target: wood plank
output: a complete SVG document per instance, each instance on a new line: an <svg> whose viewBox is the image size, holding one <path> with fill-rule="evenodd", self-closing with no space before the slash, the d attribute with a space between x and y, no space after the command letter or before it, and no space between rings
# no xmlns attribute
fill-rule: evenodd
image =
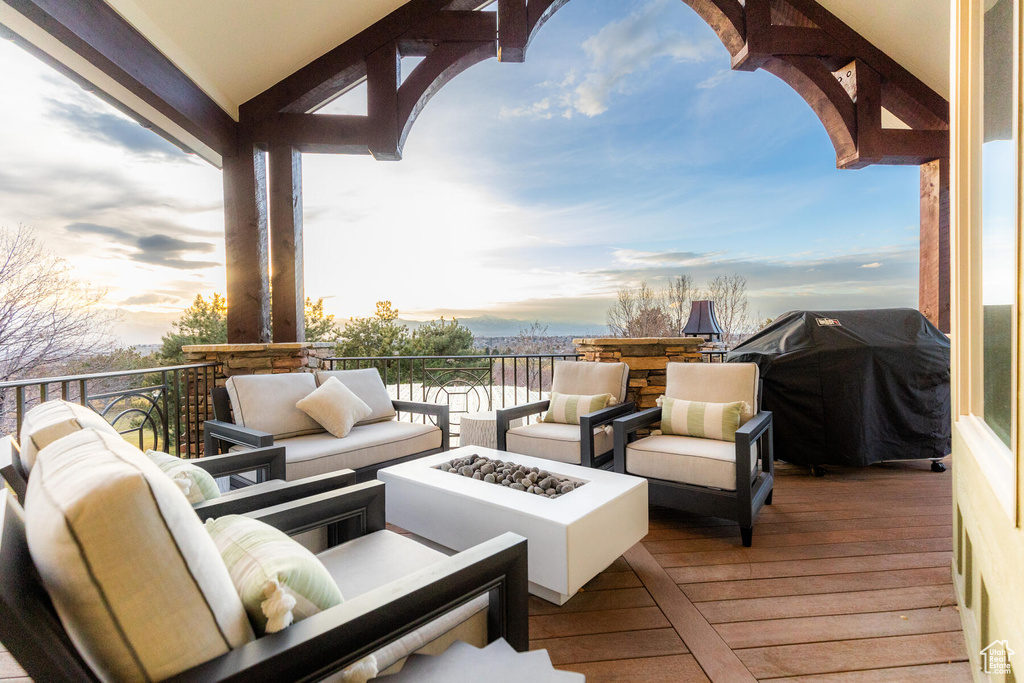
<svg viewBox="0 0 1024 683"><path fill-rule="evenodd" d="M626 589L603 591L580 592L561 607L532 596L529 601L529 610L531 615L538 615L613 609L637 608L654 606L655 602L645 588Z"/></svg>
<svg viewBox="0 0 1024 683"><path fill-rule="evenodd" d="M914 665L943 663L967 660L967 654L963 634L958 631L932 634L864 639L830 643L827 648L817 644L806 644L739 650L737 654L748 668L761 680L779 677Z"/></svg>
<svg viewBox="0 0 1024 683"><path fill-rule="evenodd" d="M804 545L812 545L869 541L952 537L952 524L912 528L878 529L857 529L845 531L834 531L768 535L758 535L755 528L754 537L754 545L760 548L769 548ZM741 545L738 527L735 536L727 538L712 538L644 543L645 548L653 554L722 550Z"/></svg>
<svg viewBox="0 0 1024 683"><path fill-rule="evenodd" d="M780 522L823 521L840 520L903 517L933 515L949 515L951 505L922 505L885 508L876 505L839 509L825 509L810 511L794 511L788 506L777 503L762 509L755 524L772 524ZM682 515L677 518L668 516L661 518L651 518L650 525L651 532L679 528L720 526L728 526L735 523L729 520L701 517L693 515Z"/></svg>
<svg viewBox="0 0 1024 683"><path fill-rule="evenodd" d="M952 552L934 552L860 556L856 557L811 559L776 562L748 563L691 567L674 567L665 570L678 584L805 576L813 576L932 567L950 567L952 560Z"/></svg>
<svg viewBox="0 0 1024 683"><path fill-rule="evenodd" d="M899 517L865 518L841 520L797 521L790 522L758 519L755 523L755 536L760 537L765 535L870 529L917 528L929 526L949 526L950 518L947 510L943 514L909 517ZM696 539L718 537L728 537L736 534L735 528L730 526L715 526L688 528L682 527L652 531L644 539L644 543L682 539Z"/></svg>
<svg viewBox="0 0 1024 683"><path fill-rule="evenodd" d="M969 662L950 663L892 668L794 677L773 678L774 683L969 683L973 681L972 670Z"/></svg>
<svg viewBox="0 0 1024 683"><path fill-rule="evenodd" d="M559 669L568 670L584 674L588 683L634 683L639 680L648 683L707 683L709 680L692 655L673 655L669 656L585 663L555 666Z"/></svg>
<svg viewBox="0 0 1024 683"><path fill-rule="evenodd" d="M707 675L713 680L750 681L754 679L736 656L690 601L682 593L653 557L647 552L642 543L638 543L623 555L644 584L674 628L682 638Z"/></svg>
<svg viewBox="0 0 1024 683"><path fill-rule="evenodd" d="M585 585L582 590L587 591L605 590L643 587L640 581L632 571L628 572L609 572L600 574Z"/></svg>
<svg viewBox="0 0 1024 683"><path fill-rule="evenodd" d="M950 583L950 567L946 566L912 569L827 575L684 584L679 586L691 601L698 602L721 600L742 600L754 598L820 594L838 594L848 592L946 584Z"/></svg>
<svg viewBox="0 0 1024 683"><path fill-rule="evenodd" d="M672 553L654 556L664 568L674 567L732 564L863 556L904 553L950 552L952 548L952 537L937 538L830 544L773 548L737 548L719 551Z"/></svg>
<svg viewBox="0 0 1024 683"><path fill-rule="evenodd" d="M529 617L530 638L539 639L573 636L621 631L641 630L672 627L658 607L653 607L575 612L563 614L539 615Z"/></svg>
<svg viewBox="0 0 1024 683"><path fill-rule="evenodd" d="M821 615L831 615L891 611L956 605L952 584L943 585L853 592L834 595L791 596L773 598L756 598L748 600L732 600L697 603L697 607L709 622L716 624L727 622L775 619Z"/></svg>
<svg viewBox="0 0 1024 683"><path fill-rule="evenodd" d="M601 573L624 572L632 572L632 570L624 558L620 556L607 568Z"/></svg>
<svg viewBox="0 0 1024 683"><path fill-rule="evenodd" d="M671 628L619 632L569 637L530 640L531 650L547 649L553 664L562 665L597 661L679 654L684 654L688 651L679 635Z"/></svg>
<svg viewBox="0 0 1024 683"><path fill-rule="evenodd" d="M960 630L960 619L957 610L947 607L884 612L738 622L719 624L715 628L731 648L735 649L781 645L917 634Z"/></svg>

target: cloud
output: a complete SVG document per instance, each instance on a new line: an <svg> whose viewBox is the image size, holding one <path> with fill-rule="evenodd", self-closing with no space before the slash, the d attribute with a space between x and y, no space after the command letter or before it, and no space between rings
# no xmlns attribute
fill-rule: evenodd
<svg viewBox="0 0 1024 683"><path fill-rule="evenodd" d="M99 139L137 155L161 158L168 161L179 161L189 159L184 152L152 131L145 128L135 122L117 114L91 110L73 102L50 100L50 115L52 119L64 123L78 134Z"/></svg>
<svg viewBox="0 0 1024 683"><path fill-rule="evenodd" d="M553 118L554 114L551 110L551 103L550 98L546 98L530 105L524 105L512 108L502 106L499 112L499 116L504 119L517 118L527 118L533 120L547 120Z"/></svg>
<svg viewBox="0 0 1024 683"><path fill-rule="evenodd" d="M175 303L179 301L178 297L164 295L153 293L149 293L140 295L129 297L117 304L123 306L143 306Z"/></svg>
<svg viewBox="0 0 1024 683"><path fill-rule="evenodd" d="M883 264L880 262L870 262L872 263L867 263L860 266L860 268L865 269L871 269L880 268Z"/></svg>
<svg viewBox="0 0 1024 683"><path fill-rule="evenodd" d="M183 259L183 255L191 253L210 253L216 249L213 243L188 241L162 234L141 235L116 227L84 222L75 222L66 226L66 230L72 233L98 235L116 240L123 245L135 250L128 255L132 260L147 264L183 270L210 268L220 266L218 262Z"/></svg>
<svg viewBox="0 0 1024 683"><path fill-rule="evenodd" d="M595 35L585 41L582 46L591 61L591 68L574 91L571 103L573 109L589 117L594 117L608 110L608 103L613 93L627 93L630 89L632 76L651 67L656 60L668 58L677 63L694 63L704 61L715 54L715 45L709 42L701 42L670 28L677 20L678 3L673 0L653 0L624 19L609 23Z"/></svg>
<svg viewBox="0 0 1024 683"><path fill-rule="evenodd" d="M731 79L733 72L728 69L722 69L715 74L696 85L697 88L702 89L711 89Z"/></svg>

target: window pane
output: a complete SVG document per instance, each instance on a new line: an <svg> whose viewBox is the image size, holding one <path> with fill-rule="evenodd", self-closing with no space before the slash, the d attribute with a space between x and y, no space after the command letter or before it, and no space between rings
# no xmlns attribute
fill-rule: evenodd
<svg viewBox="0 0 1024 683"><path fill-rule="evenodd" d="M984 139L982 154L982 292L984 316L984 419L1000 439L1010 445L1012 378L1011 374L1012 312L1015 296L1016 159L1013 138L1013 48L1014 0L987 0L984 30Z"/></svg>

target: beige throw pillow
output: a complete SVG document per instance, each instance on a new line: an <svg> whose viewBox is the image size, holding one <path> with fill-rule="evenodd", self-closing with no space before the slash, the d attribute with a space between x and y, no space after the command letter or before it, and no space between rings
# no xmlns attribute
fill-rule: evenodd
<svg viewBox="0 0 1024 683"><path fill-rule="evenodd" d="M372 410L366 403L335 377L329 377L323 384L307 396L296 403L297 407L316 421L335 437L345 438L356 423L370 416Z"/></svg>

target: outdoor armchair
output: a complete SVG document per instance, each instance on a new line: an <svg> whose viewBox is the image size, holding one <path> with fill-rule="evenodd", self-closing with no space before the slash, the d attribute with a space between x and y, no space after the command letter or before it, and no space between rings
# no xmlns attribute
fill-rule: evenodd
<svg viewBox="0 0 1024 683"><path fill-rule="evenodd" d="M657 434L637 439L636 431L662 421L663 408L652 408L614 421L614 471L648 478L649 503L703 515L731 519L739 523L743 545L748 547L752 544L753 519L764 505L772 502L774 467L771 412L759 410L760 386L758 365L751 363L669 363L665 397L707 403L725 403L740 401L744 404L734 442L689 436Z"/></svg>
<svg viewBox="0 0 1024 683"><path fill-rule="evenodd" d="M380 468L447 450L449 442L447 405L395 400L390 397L376 369L234 376L228 379L225 387L215 387L211 393L215 419L204 422L205 446L208 454L279 445L286 449L286 479L292 480L342 469L354 469L358 481L372 481ZM372 409L372 415L356 424L345 438L336 438L294 405L330 377L336 377ZM397 420L398 412L416 413L428 417L422 423Z"/></svg>
<svg viewBox="0 0 1024 683"><path fill-rule="evenodd" d="M357 519L358 538L318 556L343 581L347 572L358 573L357 562L388 566L376 583L366 577L350 578L344 603L310 616L279 633L264 635L166 679L180 682L322 680L373 653L381 674L427 643L436 649L448 646L456 634L480 645L503 637L520 652L528 649L526 540L509 533L449 557L384 529L384 483L370 482L249 514L290 534L345 519ZM0 496L0 639L29 676L38 681L94 681L99 680L68 634L42 584L26 539L26 512L9 494ZM159 631L166 628L165 614L154 614L149 621L129 628ZM131 562L134 550L124 550L124 562ZM359 582L365 590L351 588Z"/></svg>
<svg viewBox="0 0 1024 683"><path fill-rule="evenodd" d="M604 467L612 460L613 438L606 428L614 419L633 412L636 406L631 402L625 401L628 384L629 368L625 363L602 363L571 361L554 361L551 392L568 395L594 395L609 393L612 397L612 404L605 408L579 417L579 425L542 422L510 428L511 421L543 413L550 408L550 400L543 400L496 411L497 450L534 456L589 467Z"/></svg>

